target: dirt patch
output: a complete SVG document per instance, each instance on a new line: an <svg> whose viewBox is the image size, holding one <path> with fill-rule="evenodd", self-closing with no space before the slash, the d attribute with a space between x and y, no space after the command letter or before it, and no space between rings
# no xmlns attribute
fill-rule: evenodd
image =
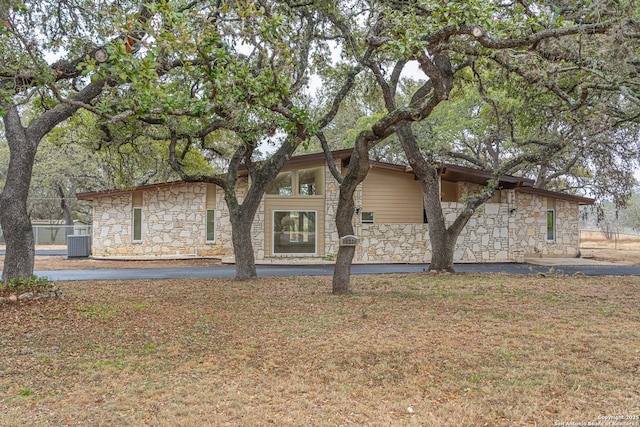
<svg viewBox="0 0 640 427"><path fill-rule="evenodd" d="M640 240L636 239L627 238L625 239L582 239L581 244L580 251L583 257L587 257L603 261L612 262L616 262L629 265L640 265Z"/></svg>
<svg viewBox="0 0 640 427"><path fill-rule="evenodd" d="M640 417L639 311L640 301L640 277L547 277L456 274L359 276L353 279L354 294L343 298L330 295L331 277L265 278L243 282L215 279L73 282L59 283L63 298L4 306L0 313L0 425L151 425L156 426L193 425L324 425L483 426L586 425L610 416Z"/></svg>
<svg viewBox="0 0 640 427"><path fill-rule="evenodd" d="M629 265L640 266L640 250L634 249L615 249L599 248L597 249L581 249L581 253L583 257L603 261L619 263Z"/></svg>

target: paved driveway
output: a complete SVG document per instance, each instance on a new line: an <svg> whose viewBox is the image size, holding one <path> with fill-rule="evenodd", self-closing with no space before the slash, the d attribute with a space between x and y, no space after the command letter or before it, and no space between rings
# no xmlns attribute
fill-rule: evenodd
<svg viewBox="0 0 640 427"><path fill-rule="evenodd" d="M124 269L68 270L60 271L36 271L35 274L56 281L106 280L153 279L189 278L233 278L235 274L235 266L218 266L220 267L182 268ZM578 273L590 276L617 275L629 275L636 276L640 275L640 267L620 265L591 263L587 265L563 265L558 261L553 265L542 265L527 263L518 264L514 263L460 264L455 266L457 272L490 273L525 274L552 273L572 275ZM263 277L286 276L321 276L333 274L333 265L258 265L257 270L258 276ZM429 264L357 264L352 266L352 274L370 274L413 273L425 271Z"/></svg>

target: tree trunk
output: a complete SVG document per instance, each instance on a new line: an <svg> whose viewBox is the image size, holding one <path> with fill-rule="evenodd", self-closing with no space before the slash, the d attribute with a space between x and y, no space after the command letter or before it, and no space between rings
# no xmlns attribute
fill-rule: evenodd
<svg viewBox="0 0 640 427"><path fill-rule="evenodd" d="M452 229L447 228L442 208L440 192L440 179L437 169L428 162L421 153L410 124L405 124L398 129L397 134L404 150L417 178L421 180L425 204L425 208L428 224L429 234L432 250L432 257L428 271L445 271L454 272L453 260L456 241L462 227L456 227Z"/></svg>
<svg viewBox="0 0 640 427"><path fill-rule="evenodd" d="M431 271L443 271L454 272L453 259L457 235L453 235L446 225L440 197L440 185L437 169L429 165L424 166L420 169L424 172L419 177L422 183L423 191L425 202L425 209L428 221L429 236L432 249L432 255L428 270Z"/></svg>
<svg viewBox="0 0 640 427"><path fill-rule="evenodd" d="M453 236L448 229L444 229L440 226L433 226L430 222L429 227L429 236L432 248L432 255L428 270L429 271L441 271L454 272L454 253L456 244L457 236Z"/></svg>
<svg viewBox="0 0 640 427"><path fill-rule="evenodd" d="M454 272L454 256L457 239L465 226L478 207L491 197L495 187L482 194L469 198L463 210L459 212L454 221L447 227L442 208L440 189L440 178L438 174L438 170L425 159L420 150L410 125L404 125L397 132L400 141L416 176L421 180L429 229L429 234L432 250L432 257L428 271L443 271Z"/></svg>
<svg viewBox="0 0 640 427"><path fill-rule="evenodd" d="M10 159L6 182L0 197L0 222L6 242L6 250L2 278L3 282L13 279L28 278L33 276L35 247L34 236L27 208L27 201L38 141L34 141L22 125L16 108L11 108L3 118L6 136L10 150Z"/></svg>
<svg viewBox="0 0 640 427"><path fill-rule="evenodd" d="M252 220L255 215L242 215L239 211L231 215L232 233L232 241L235 255L236 273L235 279L239 281L251 279L257 276L253 246L251 241L252 231Z"/></svg>
<svg viewBox="0 0 640 427"><path fill-rule="evenodd" d="M339 246L334 269L332 294L342 295L350 293L350 277L352 261L355 254L355 247L351 246ZM352 222L354 210L354 204L353 195L357 186L341 186L340 195L336 215L336 225L339 237L355 234Z"/></svg>
<svg viewBox="0 0 640 427"><path fill-rule="evenodd" d="M354 230L352 222L355 208L354 195L358 185L365 179L369 169L369 156L367 142L364 138L359 137L357 141L351 157L348 170L340 186L339 200L336 215L336 225L340 239L347 235L354 235ZM333 294L343 295L350 292L349 286L350 282L351 267L355 251L355 247L345 246L341 246L338 251L334 269L333 282Z"/></svg>
<svg viewBox="0 0 640 427"><path fill-rule="evenodd" d="M73 115L80 108L75 105L58 104L57 106L43 113L33 120L26 129L22 124L17 107L10 108L3 118L6 136L10 151L10 160L7 180L0 196L0 225L3 231L6 243L6 250L2 278L4 282L12 279L27 278L33 275L35 244L30 218L26 207L33 167L38 146L43 137L60 123ZM73 96L71 100L85 103L89 102L100 94L104 85L104 81L99 81L90 84Z"/></svg>

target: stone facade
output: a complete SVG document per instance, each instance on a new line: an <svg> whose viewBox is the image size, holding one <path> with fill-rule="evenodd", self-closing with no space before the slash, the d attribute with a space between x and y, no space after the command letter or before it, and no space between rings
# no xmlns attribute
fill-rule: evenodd
<svg viewBox="0 0 640 427"><path fill-rule="evenodd" d="M132 228L133 192L108 193L94 198L93 255L97 257L212 256L223 257L233 255L229 215L222 191L215 191L215 201L209 201L209 206L215 209L215 242L207 242L205 230L207 195L206 183L176 183L154 186L141 190L142 224L142 241L132 242ZM579 244L579 207L577 202L542 196L512 189L503 191L490 202L479 207L459 236L454 256L455 262L496 262L523 261L525 256L577 256ZM395 224L362 223L360 215L356 214L354 220L356 234L360 239L354 261L363 263L390 262L425 263L431 261L431 248L427 223ZM324 256L315 256L316 261L332 258L338 252L339 242L335 219L339 190L339 186L326 166L325 182L324 236L319 236L318 242L324 243ZM264 198L253 222L252 237L257 262L283 262L282 256L266 256L265 246L271 243L265 241L265 204ZM462 208L462 203L442 202L446 221L450 224ZM552 206L555 213L555 239L547 242L547 211ZM243 198L248 186L247 179L239 182L239 199ZM355 196L357 206L361 205L362 192L360 187ZM460 183L461 192L472 190L472 186ZM296 262L290 256L284 262Z"/></svg>
<svg viewBox="0 0 640 427"><path fill-rule="evenodd" d="M555 240L546 240L547 230L547 211L550 207L548 198L516 191L516 209L511 219L513 225L511 234L513 250L526 256L564 257L575 257L579 255L580 234L579 229L579 203L560 199L552 199L555 218Z"/></svg>
<svg viewBox="0 0 640 427"><path fill-rule="evenodd" d="M226 204L217 191L215 205L215 226L216 240L212 242L205 242L206 184L178 184L158 187L141 192L142 204L141 242L132 240L133 191L96 199L93 206L93 224L94 222L92 249L93 255L98 257L129 256L217 256L228 254L232 249L228 240L219 236L230 235L231 228Z"/></svg>
<svg viewBox="0 0 640 427"><path fill-rule="evenodd" d="M579 255L579 206L577 202L555 199L555 240L547 241L547 221L548 199L541 196L523 193L516 190L502 190L500 195L501 203L486 203L477 209L464 228L458 238L454 255L454 262L523 262L525 257L543 256L548 257L575 257ZM356 254L356 262L430 262L432 250L428 232L428 224L361 224L360 231L361 245ZM442 202L447 225L452 223L463 207L462 203Z"/></svg>

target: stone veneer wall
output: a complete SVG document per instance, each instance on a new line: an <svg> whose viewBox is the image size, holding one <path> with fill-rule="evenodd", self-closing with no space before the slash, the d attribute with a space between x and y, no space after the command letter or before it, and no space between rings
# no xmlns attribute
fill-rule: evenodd
<svg viewBox="0 0 640 427"><path fill-rule="evenodd" d="M147 256L180 255L220 256L232 254L231 229L228 212L221 190L216 192L215 210L216 220L216 241L212 243L205 243L205 214L206 184L192 184L164 186L143 191L142 201L142 242L131 242L132 200L132 193L100 197L94 201L93 226L93 256Z"/></svg>
<svg viewBox="0 0 640 427"><path fill-rule="evenodd" d="M454 255L454 262L489 262L524 261L524 256L577 256L579 245L579 207L577 203L556 199L556 241L546 241L546 222L547 198L525 193L516 193L512 190L502 190L501 203L486 203L478 208L463 230L458 238ZM360 231L361 244L356 254L356 262L429 262L431 258L431 247L427 224L363 224L359 227ZM456 219L457 214L463 207L462 203L442 202L447 225ZM511 212L512 207L517 209Z"/></svg>
<svg viewBox="0 0 640 427"><path fill-rule="evenodd" d="M362 249L361 262L430 262L432 254L432 249L428 232L428 224L363 224L361 237ZM480 207L462 231L458 238L454 256L454 262L497 262L509 260L509 222L507 206L492 203ZM457 214L462 208L462 204L449 202L443 202L443 208L445 219L448 224L454 221Z"/></svg>
<svg viewBox="0 0 640 427"><path fill-rule="evenodd" d="M130 193L126 193L112 196L101 197L93 201L92 256L127 255L131 246L131 241L132 197Z"/></svg>
<svg viewBox="0 0 640 427"><path fill-rule="evenodd" d="M363 224L361 228L361 244L357 256L359 262L404 262L419 263L428 262L431 258L431 247L426 224Z"/></svg>
<svg viewBox="0 0 640 427"><path fill-rule="evenodd" d="M547 198L536 195L520 192L515 192L515 206L516 210L512 216L513 223L518 225L513 227L512 240L513 251L521 253L525 256L567 256L574 257L579 255L579 244L580 240L579 225L579 203L555 199L556 233L556 239L552 241L546 241L547 229Z"/></svg>
<svg viewBox="0 0 640 427"><path fill-rule="evenodd" d="M216 191L216 242L205 243L205 214L206 184L181 184L143 191L143 242L131 242L132 193L101 197L94 201L93 256L136 256L181 255L223 256L233 255L229 214L222 190ZM483 262L522 261L525 256L577 256L579 244L579 208L577 203L556 199L556 241L546 242L546 222L547 198L511 190L502 190L501 203L487 203L480 207L459 236L454 256L455 262ZM360 239L354 262L430 262L431 250L427 224L361 224L360 215L354 215L356 234ZM335 221L339 187L329 170L325 168L326 189L325 232L325 253L329 256L337 254L339 242ZM252 236L256 260L265 261L265 216L263 199L253 224ZM443 202L445 218L449 224L454 220L463 204ZM246 180L239 182L239 200L246 195L248 184ZM361 205L361 186L355 194L356 206Z"/></svg>

